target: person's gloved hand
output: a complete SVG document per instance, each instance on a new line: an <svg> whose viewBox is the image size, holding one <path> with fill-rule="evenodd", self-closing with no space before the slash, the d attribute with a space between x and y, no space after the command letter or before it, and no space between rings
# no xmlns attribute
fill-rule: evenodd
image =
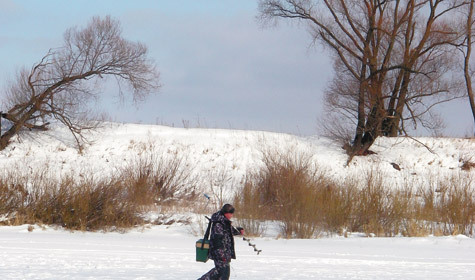
<svg viewBox="0 0 475 280"><path fill-rule="evenodd" d="M245 232L243 228L242 227L238 227L236 229L241 233L239 234L244 235Z"/></svg>

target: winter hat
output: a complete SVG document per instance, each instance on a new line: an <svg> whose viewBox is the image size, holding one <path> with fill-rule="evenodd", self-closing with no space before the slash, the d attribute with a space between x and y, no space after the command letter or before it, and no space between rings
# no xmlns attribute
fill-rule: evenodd
<svg viewBox="0 0 475 280"><path fill-rule="evenodd" d="M226 204L222 207L221 211L223 214L230 213L234 213L235 209L231 204Z"/></svg>

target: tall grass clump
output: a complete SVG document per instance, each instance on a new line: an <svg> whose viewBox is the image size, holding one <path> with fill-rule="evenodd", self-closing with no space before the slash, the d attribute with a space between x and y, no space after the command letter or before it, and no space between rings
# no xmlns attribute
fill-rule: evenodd
<svg viewBox="0 0 475 280"><path fill-rule="evenodd" d="M473 236L475 213L475 190L473 179L465 173L453 173L449 176L432 178L428 187L424 181L407 178L404 184L395 186L385 179L381 170L373 169L356 177L344 178L338 182L328 179L324 171L312 163L311 157L296 153L266 152L263 157L263 164L259 171L248 175L244 188L234 197L234 202L239 209L239 217L245 220L255 222L250 225L254 232L258 232L260 223L255 221L273 220L281 223L281 235L287 238L308 238L318 236L322 233L337 234L341 235L350 232L362 232L370 236L415 236L463 234Z"/></svg>
<svg viewBox="0 0 475 280"><path fill-rule="evenodd" d="M180 200L187 199L193 199L195 195L195 191L197 184L197 179L193 174L193 167L189 164L186 156L178 151L166 153L157 149L153 143L139 145L138 155L128 162L128 164L118 170L116 177L120 179L124 185L128 187L132 201L137 205L166 204L175 203Z"/></svg>
<svg viewBox="0 0 475 280"><path fill-rule="evenodd" d="M430 230L432 234L445 235L452 235L461 234L473 236L475 221L475 182L471 175L464 172L460 172L447 177L438 178L431 183L430 188L420 189L419 193L422 198L421 204L422 204L419 216L421 220L430 221Z"/></svg>
<svg viewBox="0 0 475 280"><path fill-rule="evenodd" d="M316 187L321 178L313 166L310 158L304 154L269 152L265 152L263 159L263 166L260 171L249 176L241 193L236 196L234 202L240 210L239 213L240 217L246 219L263 219L278 220L282 222L281 230L284 237L308 238L318 234L320 221L319 217L319 208L321 205L318 201L319 197Z"/></svg>
<svg viewBox="0 0 475 280"><path fill-rule="evenodd" d="M349 221L348 230L354 232L362 232L379 236L392 236L401 234L405 224L412 215L415 199L411 186L393 186L385 180L381 171L377 169L369 169L366 173L361 175L359 180L352 179L348 179L341 184L340 188L353 190L351 218Z"/></svg>
<svg viewBox="0 0 475 280"><path fill-rule="evenodd" d="M36 223L61 226L73 230L104 230L125 229L145 223L143 214L153 206L176 203L193 197L195 184L191 169L185 164L185 159L176 154L166 157L157 157L154 153L139 156L106 178L95 178L91 176L76 176L66 175L58 177L47 168L31 172L11 171L0 176L0 216L3 224L15 225Z"/></svg>

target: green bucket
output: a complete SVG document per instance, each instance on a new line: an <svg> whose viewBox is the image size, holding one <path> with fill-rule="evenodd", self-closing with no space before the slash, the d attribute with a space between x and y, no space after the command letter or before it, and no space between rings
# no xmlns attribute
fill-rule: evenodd
<svg viewBox="0 0 475 280"><path fill-rule="evenodd" d="M204 241L204 245L203 243L203 239L199 239L196 243L196 261L199 262L207 262L208 258L209 246L209 240Z"/></svg>

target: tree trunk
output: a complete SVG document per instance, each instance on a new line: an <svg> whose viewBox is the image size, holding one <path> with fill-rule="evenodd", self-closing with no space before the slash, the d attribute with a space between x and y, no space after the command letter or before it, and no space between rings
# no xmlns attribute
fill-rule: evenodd
<svg viewBox="0 0 475 280"><path fill-rule="evenodd" d="M395 106L396 108L396 101L400 92L401 85L404 75L405 70L401 70L398 74L394 85L394 89L392 91L391 97L387 108L386 117L383 121L382 128L382 135L390 137L395 137L394 132L394 128L396 125L396 133L399 126L399 122L395 123L394 119L396 112Z"/></svg>
<svg viewBox="0 0 475 280"><path fill-rule="evenodd" d="M347 163L348 164L350 163L354 156L361 155L367 155L369 148L373 144L377 137L381 136L381 132L384 116L382 112L382 104L378 99L373 106L370 113L367 118L366 124L364 126L364 133L360 135L357 135L358 137L353 144L349 152L349 157Z"/></svg>
<svg viewBox="0 0 475 280"><path fill-rule="evenodd" d="M467 92L474 121L474 128L475 126L475 99L473 91L471 77L469 72L470 68L470 61L472 42L472 27L473 9L475 0L471 0L470 4L469 13L467 20L466 39L467 37L467 50L465 55L464 64L464 76L466 84ZM475 134L475 128L474 130L474 136Z"/></svg>
<svg viewBox="0 0 475 280"><path fill-rule="evenodd" d="M9 143L11 138L18 133L23 126L26 121L36 110L32 107L22 118L21 120L13 124L13 126L4 134L0 137L0 151L4 149L8 146Z"/></svg>

